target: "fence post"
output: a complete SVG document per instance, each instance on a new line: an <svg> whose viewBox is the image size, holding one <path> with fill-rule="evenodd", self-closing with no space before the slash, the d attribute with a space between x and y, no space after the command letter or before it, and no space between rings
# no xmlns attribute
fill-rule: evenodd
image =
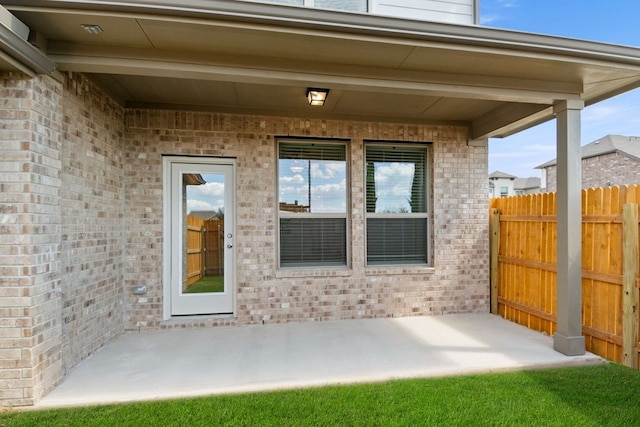
<svg viewBox="0 0 640 427"><path fill-rule="evenodd" d="M638 216L638 204L623 204L623 305L622 309L623 321L623 365L634 369L638 369L638 343L639 309L638 304L639 292L637 282L639 267L639 239Z"/></svg>
<svg viewBox="0 0 640 427"><path fill-rule="evenodd" d="M490 299L490 310L492 314L498 314L498 295L499 275L498 263L500 234L500 209L492 209L490 215Z"/></svg>

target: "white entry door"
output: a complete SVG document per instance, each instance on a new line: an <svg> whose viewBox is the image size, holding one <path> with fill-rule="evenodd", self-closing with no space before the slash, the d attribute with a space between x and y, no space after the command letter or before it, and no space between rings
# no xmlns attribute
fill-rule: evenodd
<svg viewBox="0 0 640 427"><path fill-rule="evenodd" d="M165 280L169 280L169 291L164 294L170 298L170 315L229 314L234 313L235 289L235 251L234 247L235 223L235 201L234 162L204 158L175 158L165 157L165 190L168 186L170 194L166 195L165 213L170 216L165 225L166 235L170 239L164 253L169 257L170 271L165 271Z"/></svg>

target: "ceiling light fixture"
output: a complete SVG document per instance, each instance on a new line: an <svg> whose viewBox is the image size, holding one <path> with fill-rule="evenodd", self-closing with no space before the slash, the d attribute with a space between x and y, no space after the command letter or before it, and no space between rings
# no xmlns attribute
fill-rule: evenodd
<svg viewBox="0 0 640 427"><path fill-rule="evenodd" d="M329 89L315 88L307 88L307 96L309 104L313 106L323 106L326 100L327 96L329 92Z"/></svg>
<svg viewBox="0 0 640 427"><path fill-rule="evenodd" d="M103 30L99 25L93 24L81 24L81 26L87 33L94 34L98 34L103 32Z"/></svg>

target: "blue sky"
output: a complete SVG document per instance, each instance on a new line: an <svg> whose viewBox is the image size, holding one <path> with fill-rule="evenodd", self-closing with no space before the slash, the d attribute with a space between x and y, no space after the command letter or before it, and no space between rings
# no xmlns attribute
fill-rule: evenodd
<svg viewBox="0 0 640 427"><path fill-rule="evenodd" d="M479 0L481 26L499 28L631 46L640 47L640 0ZM489 140L489 173L498 170L521 177L540 176L540 171L534 167L556 157L555 143L556 133L555 121L551 121L506 138ZM584 109L582 116L582 145L586 144L608 134L614 134L640 136L640 90L635 90Z"/></svg>

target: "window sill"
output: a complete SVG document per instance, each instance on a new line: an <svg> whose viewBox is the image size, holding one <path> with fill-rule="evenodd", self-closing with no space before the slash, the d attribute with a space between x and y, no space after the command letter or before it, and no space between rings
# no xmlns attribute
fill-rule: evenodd
<svg viewBox="0 0 640 427"><path fill-rule="evenodd" d="M435 268L430 266L422 265L401 265L395 266L386 265L382 266L371 266L365 267L365 276L386 275L412 275L435 274Z"/></svg>
<svg viewBox="0 0 640 427"><path fill-rule="evenodd" d="M315 267L309 268L301 268L281 269L276 271L276 278L290 278L313 277L347 277L352 275L352 270L346 267L331 268Z"/></svg>

